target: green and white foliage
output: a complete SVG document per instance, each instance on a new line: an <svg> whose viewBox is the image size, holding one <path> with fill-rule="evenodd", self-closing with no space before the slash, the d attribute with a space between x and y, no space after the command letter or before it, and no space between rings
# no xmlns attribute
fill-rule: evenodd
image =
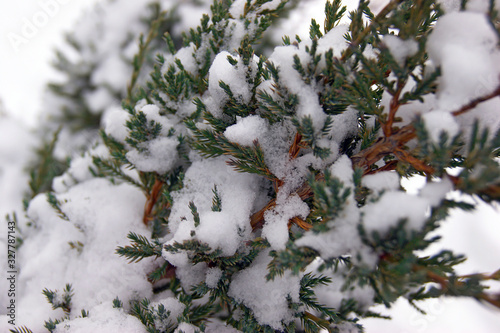
<svg viewBox="0 0 500 333"><path fill-rule="evenodd" d="M69 160L77 156L96 143L99 131L107 115L120 108L122 101L129 96L138 93L137 84L144 85L155 62L155 56L164 46L164 34L169 33L174 47L179 48L182 42L181 33L197 23L193 18L199 17L209 6L208 1L191 1L151 0L135 2L120 0L106 0L98 3L81 18L75 31L67 34L65 47L57 51L52 65L60 74L59 79L49 83L44 97L43 110L37 134L43 141L37 152L38 157L32 167L32 196L51 189L52 179L67 169ZM190 13L190 17L185 16L186 11Z"/></svg>
<svg viewBox="0 0 500 333"><path fill-rule="evenodd" d="M27 211L36 226L21 249L26 252L50 238L53 249L41 250L42 263L27 255L23 263L22 282L33 278L37 283L73 285L72 308L89 310L82 316L64 311L70 317L55 325L56 332L73 332L100 323L107 329L143 332L339 332L362 332L361 318L381 316L371 308L379 303L388 307L402 297L418 308L418 301L447 295L470 297L500 308L498 296L486 290L488 280L499 280L499 273L458 276L454 267L466 258L450 251L421 254L439 239L439 228L452 209L473 210L475 205L447 194L456 191L490 203L500 200L500 121L498 115L500 88L500 65L498 5L493 2L483 7L463 1L455 9L430 0L392 0L374 14L368 2L360 1L358 8L348 14L340 1L326 1L324 26L312 19L309 36L283 36L281 44L265 55L260 45L264 32L288 7L287 1L215 0L197 27L185 32L180 49L174 37L167 35L163 44L155 44L156 63L148 81L137 80L135 92L124 94L128 78L115 83L124 100L121 109L109 100L96 110L111 108L101 126L101 141L72 162L67 172L54 180L53 193L33 198ZM417 194L408 194L401 185L401 178L423 174L427 181ZM91 92L107 94L114 85L109 82ZM152 49L139 47L138 58L149 59ZM56 268L46 273L49 262Z"/></svg>

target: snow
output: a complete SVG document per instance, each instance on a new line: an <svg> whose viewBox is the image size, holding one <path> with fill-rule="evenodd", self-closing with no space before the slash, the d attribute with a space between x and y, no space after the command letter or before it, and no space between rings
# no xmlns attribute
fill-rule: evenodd
<svg viewBox="0 0 500 333"><path fill-rule="evenodd" d="M383 42L389 50L394 59L398 64L399 66L403 67L405 62L408 57L415 55L418 51L418 43L414 40L411 39L407 40L403 40L399 37L394 35L385 35L383 38Z"/></svg>
<svg viewBox="0 0 500 333"><path fill-rule="evenodd" d="M71 305L77 314L82 308L96 314L99 310L95 308L104 302L110 302L118 296L126 304L138 294L151 296L151 287L145 276L145 270L150 269L150 264L145 261L134 265L129 265L126 260L114 254L117 247L128 244L127 234L131 231L141 234L147 234L147 230L141 221L145 198L139 190L128 184L113 185L104 179L92 179L76 185L66 192L57 195L62 211L68 216L69 221L62 220L48 203L44 194L40 194L31 201L27 214L35 227L27 229L26 234L30 241L23 244L23 250L20 254L19 265L22 269L18 277L18 307L23 310L19 314L17 324L29 326L34 330L39 330L43 321L51 317L62 317L62 313L54 313L41 292L45 288L54 290L63 288L66 283L72 284L74 294ZM80 242L84 245L81 250L71 248L68 242Z"/></svg>
<svg viewBox="0 0 500 333"><path fill-rule="evenodd" d="M195 161L187 171L185 175L184 188L172 194L174 201L171 212L169 225L172 235L166 244L171 245L191 238L191 231L195 231L196 239L208 244L213 250L220 248L225 256L233 255L243 242L250 239L250 213L253 209L257 191L259 190L261 181L254 175L237 172L227 165L225 156L214 159L206 159ZM164 252L164 257L175 265L184 266L188 264L182 260L182 254ZM221 212L215 212L211 210L214 188L217 188L221 201ZM192 214L188 206L191 201L196 205L200 218L200 225L195 228Z"/></svg>
<svg viewBox="0 0 500 333"><path fill-rule="evenodd" d="M427 42L429 57L436 65L441 66L442 75L439 82L440 86L438 93L438 107L444 111L453 111L473 99L484 95L492 91L498 86L500 69L499 64L499 53L496 47L497 43L497 37L494 31L483 14L468 12L454 12L445 15L439 19Z"/></svg>
<svg viewBox="0 0 500 333"><path fill-rule="evenodd" d="M196 326L183 322L184 323L180 323L178 327L174 332L175 333L192 333L199 332L199 330Z"/></svg>
<svg viewBox="0 0 500 333"><path fill-rule="evenodd" d="M294 56L297 55L304 67L311 59L309 54L305 49L307 42L305 41L296 46L294 45L276 47L269 59L275 66L279 66L280 70L280 83L287 88L292 93L298 96L299 102L296 113L299 118L310 117L316 130L320 130L323 126L326 119L326 115L319 103L319 99L313 86L305 84L302 77L294 68Z"/></svg>
<svg viewBox="0 0 500 333"><path fill-rule="evenodd" d="M103 113L101 112L107 108L110 103L113 99L112 93L107 88L102 87L86 94L85 99L89 102L87 102L91 111L95 114Z"/></svg>
<svg viewBox="0 0 500 333"><path fill-rule="evenodd" d="M449 192L453 191L454 188L453 184L449 178L445 178L440 181L427 182L425 186L420 190L420 195L425 198L429 201L430 205L434 207L439 205Z"/></svg>
<svg viewBox="0 0 500 333"><path fill-rule="evenodd" d="M333 124L332 128L328 134L332 141L339 144L345 139L356 134L358 123L358 111L351 107L348 107L343 113L336 115L332 116ZM331 149L334 156L337 150Z"/></svg>
<svg viewBox="0 0 500 333"><path fill-rule="evenodd" d="M246 146L251 146L255 140L260 141L259 138L263 137L268 130L268 125L266 120L256 115L252 115L244 118L237 117L237 124L230 126L225 130L224 134L228 140Z"/></svg>
<svg viewBox="0 0 500 333"><path fill-rule="evenodd" d="M288 221L294 217L299 217L304 220L309 214L309 208L307 204L301 200L298 195L293 195L281 202L277 202L277 206L272 209L266 211L264 215L265 223L262 232L262 236L268 240L272 248L276 250L284 250L289 237L288 236Z"/></svg>
<svg viewBox="0 0 500 333"><path fill-rule="evenodd" d="M114 309L111 302L108 301L96 306L87 318L76 318L66 321L62 325L58 325L54 332L55 333L88 333L89 331L97 333L116 332L139 333L144 333L144 326L137 318L126 314L123 309Z"/></svg>
<svg viewBox="0 0 500 333"><path fill-rule="evenodd" d="M490 94L500 83L500 53L497 47L498 37L483 13L471 12L452 12L440 18L428 40L428 51L430 59L437 65L441 67L442 75L439 80L437 106L440 111L454 111L472 100ZM471 131L472 123L479 118L481 126L490 128L490 135L500 128L500 119L497 115L497 111L500 106L500 98L494 98L459 116L456 120L465 135L465 142L469 142L468 138Z"/></svg>
<svg viewBox="0 0 500 333"><path fill-rule="evenodd" d="M348 186L353 184L353 178L352 163L347 155L341 155L338 159L330 168L331 174Z"/></svg>
<svg viewBox="0 0 500 333"><path fill-rule="evenodd" d="M225 91L220 86L221 81L228 85L237 101L243 104L248 103L251 97L250 88L246 80L246 75L247 71L238 55L233 55L226 51L221 51L215 58L210 68L209 75L209 86L208 91L211 97L210 103L214 106L208 108L213 115L220 118L222 114L222 108L228 100L229 98ZM228 60L228 56L239 62L233 66Z"/></svg>
<svg viewBox="0 0 500 333"><path fill-rule="evenodd" d="M242 332L234 328L223 323L216 321L218 320L214 320L208 323L207 322L206 328L207 326L206 332L223 333L240 333Z"/></svg>
<svg viewBox="0 0 500 333"><path fill-rule="evenodd" d="M312 231L305 232L303 237L296 240L295 243L298 247L304 246L309 247L318 251L322 259L327 259L342 256L352 256L356 261L360 259L359 264L375 267L378 259L376 255L366 246L362 242L358 233L357 226L361 218L361 213L354 198L353 183L353 175L352 164L350 160L346 155L342 155L329 169L330 173L344 184L344 189L351 189L350 194L347 198L346 206L340 211L338 217L329 221L325 221L330 228L327 232L319 233Z"/></svg>
<svg viewBox="0 0 500 333"><path fill-rule="evenodd" d="M133 148L126 154L126 158L137 167L138 170L146 172L155 172L163 174L169 171L176 165L178 158L178 153L177 149L179 142L176 136L168 136L174 125L174 123L165 116L160 115L160 111L159 107L153 104L145 104L145 101L140 101L135 109L146 116L148 126L151 124L157 124L161 125L160 136L148 141L139 143L137 148ZM118 136L123 136L122 128L108 127L112 131L116 131ZM125 118L124 116L114 113L114 117Z"/></svg>
<svg viewBox="0 0 500 333"><path fill-rule="evenodd" d="M159 174L163 174L169 171L174 167L178 157L177 147L179 143L177 138L163 137L159 137L147 142L138 144L142 151L135 148L127 153L126 157L130 162L136 166L138 170L146 172L156 172Z"/></svg>
<svg viewBox="0 0 500 333"><path fill-rule="evenodd" d="M197 238L201 241L209 245L213 249L221 248L224 256L230 256L234 254L239 247L241 240L238 236L238 227L243 228L245 227L241 225L235 220L234 212L222 211L224 212L205 212L199 216L202 221L197 229Z"/></svg>
<svg viewBox="0 0 500 333"><path fill-rule="evenodd" d="M79 156L76 156L71 162L70 166L63 175L54 178L52 186L55 192L61 193L67 191L71 187L76 184L93 178L93 175L90 170L94 168L93 157L99 157L103 159L109 158L109 150L105 145L99 144Z"/></svg>
<svg viewBox="0 0 500 333"><path fill-rule="evenodd" d="M251 266L235 274L230 285L228 295L235 298L239 302L241 302L252 310L256 318L259 323L271 326L274 330L280 330L283 328L281 322L289 323L293 318L293 312L288 306L287 297L290 297L293 301L297 302L299 297L300 283L300 276L292 276L289 270L281 277L277 276L274 280L266 281L267 267L271 258L268 254L268 251L262 251L254 261Z"/></svg>
<svg viewBox="0 0 500 333"><path fill-rule="evenodd" d="M222 270L217 267L213 267L215 268L209 268L207 271L206 279L206 283L209 288L216 288L218 283L221 278L223 274Z"/></svg>
<svg viewBox="0 0 500 333"><path fill-rule="evenodd" d="M384 172L380 172L373 174L369 175L365 175L362 179L362 185L374 191L379 192L383 190L397 190L400 186L399 181L400 183L399 175L395 172L386 171Z"/></svg>
<svg viewBox="0 0 500 333"><path fill-rule="evenodd" d="M182 303L176 298L172 297L168 297L168 298L163 299L156 303L150 305L155 308L160 305L163 305L165 309L169 314L169 318L168 323L173 324L177 323L177 318L181 315L185 309L186 305ZM159 322L157 325L157 329L161 329L161 325Z"/></svg>
<svg viewBox="0 0 500 333"><path fill-rule="evenodd" d="M426 130L429 134L432 141L437 144L440 142L440 138L443 132L447 134L447 138L446 142L450 142L459 132L459 126L452 115L448 112L436 110L431 112L430 112L423 115L422 118L424 121Z"/></svg>
<svg viewBox="0 0 500 333"><path fill-rule="evenodd" d="M103 124L104 130L106 134L112 136L116 140L124 144L129 132L126 124L130 119L130 114L126 111L119 107L113 106L106 110L103 116Z"/></svg>
<svg viewBox="0 0 500 333"><path fill-rule="evenodd" d="M383 237L391 228L395 228L402 219L406 219L405 229L409 232L412 231L420 231L422 228L426 219L426 210L430 203L426 200L417 196L409 195L403 192L395 191L388 191L382 195L379 201L375 203L369 203L363 207L362 211L364 215L363 225L369 236L374 232L378 232Z"/></svg>
<svg viewBox="0 0 500 333"><path fill-rule="evenodd" d="M103 60L95 71L92 77L92 84L98 85L99 84L107 84L111 86L115 91L119 91L124 89L123 82L127 82L131 74L130 66L121 59L117 54L116 56L110 57Z"/></svg>
<svg viewBox="0 0 500 333"><path fill-rule="evenodd" d="M267 10L274 10L284 1L280 0L272 0L270 1L265 3L261 6L260 7L260 12Z"/></svg>
<svg viewBox="0 0 500 333"><path fill-rule="evenodd" d="M165 62L162 69L162 73L166 73L170 65L175 65L178 69L178 65L175 62L175 60L179 60L182 64L183 68L187 71L193 74L198 74L198 66L195 61L193 54L195 54L196 50L195 44L191 42L188 46L179 49L175 55L167 55L165 58Z"/></svg>
<svg viewBox="0 0 500 333"><path fill-rule="evenodd" d="M329 277L332 282L327 285L320 285L315 289L319 304L323 304L333 309L340 309L342 302L352 299L356 301L364 310L373 305L375 294L372 288L371 288L366 285L360 286L355 282L349 286L347 279L348 270L342 265L334 272L317 272L316 269L319 263L320 262L313 262L306 270L316 275L320 274Z"/></svg>
<svg viewBox="0 0 500 333"><path fill-rule="evenodd" d="M233 18L237 19L238 18L244 14L244 10L245 4L248 2L245 0L235 0L229 9L229 12Z"/></svg>
<svg viewBox="0 0 500 333"><path fill-rule="evenodd" d="M270 200L270 182L260 176L236 172L227 162L226 156L205 160L194 152L189 152L190 164L185 174L183 187L171 193L170 233L161 240L169 245L194 239L220 250L223 256L230 256L245 250L246 244L257 237L267 238L273 250L283 250L288 240L288 223L291 217L307 218L310 208L294 191L304 183L311 170L328 170L351 190L346 205L337 218L325 222L330 229L323 233L305 232L294 244L316 249L324 259L340 256L350 256L354 264L372 269L376 267L378 256L360 240L357 228L360 221L369 234L375 231L383 236L402 219L407 219L406 231L420 231L430 209L452 194L453 185L448 178L426 180L423 188L413 194L403 192L396 172L381 172L363 177L362 185L372 190L364 207L359 209L354 198L352 165L349 157L338 152L339 143L357 131L357 110L350 109L333 117L334 129L319 141L319 146L331 148L332 155L321 161L305 148L296 159L289 159L289 148L297 129L289 122L271 125L256 114L239 118L223 132L227 139L248 147L256 140L260 141L268 168L282 180L275 206L265 213L262 232L251 232L250 217ZM90 170L93 156L108 157L107 150L95 138L95 132L89 132L76 139L67 131L62 131L60 141L86 147L85 153L58 146L57 156L71 156L71 166L63 175L54 179L53 191L69 221L63 220L47 202L44 193L31 200L26 218L20 214L20 226L25 242L19 253L20 273L18 283L18 325L27 325L36 332L43 331L42 322L50 318L61 318L64 314L61 310L53 311L40 292L43 288L60 289L67 283L71 283L75 292L71 318L59 326L55 332L144 332L144 326L127 312L128 302L144 296L154 299L152 306L165 305L173 323L186 307L169 293L154 294L146 276L157 266L147 260L131 265L115 254L116 247L128 244L127 232L149 235L150 231L142 222L145 195L132 185L94 178ZM494 46L497 40L482 16L475 13L450 13L440 19L430 41L432 66L441 66L444 71L436 98L427 95L424 103L414 102L402 107L403 123L411 121L416 113L421 113L432 139L436 142L442 130L451 136L469 127L475 116L481 115L483 125L498 128L498 99L483 103L470 112L455 118L449 113L473 98L483 95L498 85L498 52ZM295 320L294 311L288 307L288 299L298 302L301 275L295 276L288 272L272 281L266 281L270 250L263 250L250 266L233 275L229 287L230 296L251 309L260 324L267 324L277 331L283 329L282 324ZM1 206L2 212L22 211L21 200L27 188L27 174L21 171L33 154L29 149L35 140L25 128L11 119L2 117L0 121L0 164ZM136 106L136 112L143 112L149 120L163 125L160 136L129 151L127 156L139 171L165 173L178 165L177 138L168 136L171 129L183 134L182 120L161 113L159 106L143 101ZM130 118L104 86L124 90L123 80L130 68L115 54L103 54L104 64L91 80L101 87L85 95L93 113L105 112L103 126L106 133L122 143L128 135L127 122ZM203 98L212 114L221 117L227 96L219 86L219 80L225 80L239 103L248 103L250 95L245 76L254 74L255 62L248 69L238 56L223 50L210 69L209 91ZM292 68L294 53L305 63L308 59L305 49L309 42L303 42L298 45L279 48L270 56L283 72L280 83L300 98L297 115L311 117L319 130L326 117L319 103L315 86L305 84ZM487 225L487 234L481 234L480 227L466 222L495 220L488 216L466 216L462 218L461 233L449 226L445 232L464 244L477 266L461 266L465 272L499 268L495 255L495 226ZM354 283L346 286L346 271L326 271L334 283L316 288L319 301L337 309L343 300L353 298L365 311L374 303L374 293L371 287ZM204 263L192 265L187 252L173 253L163 250L163 257L176 267L176 273L184 290L189 294L193 286L204 283L210 288L216 288L224 273L219 267L210 267ZM105 20L103 29L116 31L100 40L102 50L116 46L119 29L138 29L134 4L115 0L114 12L123 6L123 18ZM403 41L394 35L384 39L397 61L402 63L416 51L414 41ZM339 26L319 40L318 50L325 51L332 47L337 56L345 46L345 26ZM476 325L455 321L440 331L458 325L461 329L488 332L499 321L483 315ZM180 59L188 71L197 72L193 45L189 45L167 60ZM429 321L413 315L394 331L429 331ZM207 324L207 332L239 332L215 320ZM460 313L454 303L442 311L430 311L431 317L446 323L443 312ZM182 110L180 118L192 114L194 108L189 99L174 105ZM221 198L222 211L211 211L215 189ZM197 205L201 223L196 226L189 205L190 201ZM236 1L230 10L235 16L242 12L245 1ZM195 332L197 327L181 322L176 331ZM124 302L126 309L113 309L111 301L118 296ZM485 253L478 253L477 239L492 246ZM137 44L127 43L124 55L132 57ZM482 3L474 1L467 7L482 12ZM274 9L280 2L273 0L260 9ZM82 39L89 35L90 27L83 27L79 31ZM241 21L231 20L235 32L242 29ZM81 309L89 310L89 318L77 318ZM225 42L231 52L239 37ZM479 33L488 38L477 41L470 36ZM226 58L229 54L238 62L233 67ZM354 328L346 323L338 329L348 331ZM72 248L68 242L82 243L83 247ZM267 81L259 89L271 91ZM476 77L475 70L485 75L489 66L488 76ZM480 317L467 312L462 318ZM466 80L460 86L455 80ZM2 233L0 243L6 243Z"/></svg>

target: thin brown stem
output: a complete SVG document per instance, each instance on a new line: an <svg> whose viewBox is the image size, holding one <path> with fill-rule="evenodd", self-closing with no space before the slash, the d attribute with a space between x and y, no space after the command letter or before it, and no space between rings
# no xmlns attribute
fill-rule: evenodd
<svg viewBox="0 0 500 333"><path fill-rule="evenodd" d="M388 137L393 134L392 133L392 128L396 115L397 112L401 104L399 102L399 98L405 83L404 81L398 81L397 87L396 91L391 100L390 105L389 113L388 117L386 121L383 125L382 127L384 135Z"/></svg>
<svg viewBox="0 0 500 333"><path fill-rule="evenodd" d="M440 286L443 293L446 294L449 292L451 283L448 277L439 275L431 271L427 271L426 275L430 283L431 282L438 283ZM478 300L486 302L500 309L500 294L489 294L482 292L472 296ZM455 287L461 287L466 285L466 282L461 281L473 277L482 277L482 280L487 280L491 277L484 274L476 274L474 275L468 275L459 277L453 282Z"/></svg>
<svg viewBox="0 0 500 333"><path fill-rule="evenodd" d="M365 27L358 37L352 42L342 55L340 60L343 61L347 60L352 54L354 49L368 36L375 25L378 25L380 20L386 19L387 15L404 0L393 0L387 4L372 21L367 27Z"/></svg>
<svg viewBox="0 0 500 333"><path fill-rule="evenodd" d="M500 96L500 86L498 86L494 91L489 94L475 99L463 106L459 109L453 112L452 113L453 116L458 116L471 110L481 103L489 100L496 97Z"/></svg>
<svg viewBox="0 0 500 333"><path fill-rule="evenodd" d="M148 225L150 218L151 213L157 201L162 188L164 184L164 183L157 178L146 201L144 210L143 221L144 225Z"/></svg>

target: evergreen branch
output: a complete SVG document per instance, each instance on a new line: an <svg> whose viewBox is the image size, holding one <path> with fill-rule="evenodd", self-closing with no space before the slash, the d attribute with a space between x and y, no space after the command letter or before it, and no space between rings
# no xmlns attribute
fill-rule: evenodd
<svg viewBox="0 0 500 333"><path fill-rule="evenodd" d="M120 165L114 161L105 160L100 157L96 156L92 156L94 166L96 166L100 173L94 172L94 175L98 176L107 177L112 177L117 178L140 189L144 192L146 192L146 189L144 185L138 182L133 178L126 174L122 171Z"/></svg>
<svg viewBox="0 0 500 333"><path fill-rule="evenodd" d="M59 200L55 197L54 193L50 192L47 192L46 195L47 201L57 213L60 218L64 220L69 221L69 219L67 215L61 209Z"/></svg>
<svg viewBox="0 0 500 333"><path fill-rule="evenodd" d="M113 301L113 308L117 308L118 309L123 308L123 303L117 296Z"/></svg>
<svg viewBox="0 0 500 333"><path fill-rule="evenodd" d="M309 248L305 247L298 248L294 246L288 246L284 251L272 251L268 254L274 259L268 264L268 273L266 276L266 280L274 280L276 276L282 276L286 270L290 270L294 275L298 275L302 271L313 261L318 257L318 252Z"/></svg>
<svg viewBox="0 0 500 333"><path fill-rule="evenodd" d="M385 156L393 153L396 149L401 147L409 141L416 137L415 129L412 124L405 126L395 132L393 132L391 136L381 138L373 145L358 153L351 158L354 167L363 168L367 170L369 166L375 163Z"/></svg>
<svg viewBox="0 0 500 333"><path fill-rule="evenodd" d="M335 0L331 1L327 0L325 6L325 15L324 30L325 34L338 25L343 16L347 10L346 6L342 6L342 0Z"/></svg>
<svg viewBox="0 0 500 333"><path fill-rule="evenodd" d="M134 262L138 262L145 258L153 256L160 257L162 252L162 245L156 240L152 244L146 237L130 232L127 237L129 239L133 242L131 246L119 247L117 248L116 252L119 256L123 256L129 259L130 263Z"/></svg>
<svg viewBox="0 0 500 333"><path fill-rule="evenodd" d="M167 262L164 263L164 264L157 269L152 272L148 274L148 279L151 283L155 283L165 278L174 278L175 276L175 267L171 265Z"/></svg>
<svg viewBox="0 0 500 333"><path fill-rule="evenodd" d="M348 48L344 50L341 57L341 61L345 61L350 58L353 52L362 42L366 40L368 36L372 31L374 29L379 25L381 21L385 20L390 12L405 0L392 0L384 7L374 19L372 19L369 25L365 27L355 40L350 43Z"/></svg>
<svg viewBox="0 0 500 333"><path fill-rule="evenodd" d="M255 173L264 176L270 180L274 181L276 178L268 168L265 161L263 152L258 141L254 141L252 147L244 147L228 140L224 142L225 154L233 156L235 159L230 159L227 163L238 171L243 172Z"/></svg>
<svg viewBox="0 0 500 333"><path fill-rule="evenodd" d="M56 159L54 155L54 150L61 131L63 127L59 127L53 134L51 141L42 143L44 144L35 152L40 157L38 164L31 169L30 174L29 186L31 191L30 198L34 198L38 194L47 191L51 189L53 179L63 173L68 167L68 161L63 162Z"/></svg>
<svg viewBox="0 0 500 333"><path fill-rule="evenodd" d="M61 319L54 319L56 320L49 319L49 321L45 321L44 326L50 333L54 333L55 329L57 328L56 326L61 323L68 318L63 318Z"/></svg>
<svg viewBox="0 0 500 333"><path fill-rule="evenodd" d="M154 327L155 326L155 322L153 314L150 309L150 301L146 298L144 298L141 302L137 301L132 302L131 305L131 311L130 309L131 315L132 315L138 318L142 323L142 324L148 328Z"/></svg>
<svg viewBox="0 0 500 333"><path fill-rule="evenodd" d="M140 36L139 43L139 52L134 56L133 63L133 68L134 68L130 82L127 86L127 94L126 103L130 104L132 100L132 91L136 83L138 78L147 53L148 48L151 43L157 36L160 27L162 23L165 19L166 12L161 12L155 20L153 21L145 42L142 35Z"/></svg>
<svg viewBox="0 0 500 333"><path fill-rule="evenodd" d="M233 157L227 163L238 171L259 174L273 181L277 178L271 172L266 165L263 152L258 141L254 141L252 147L247 147L230 141L223 135L210 130L202 129L198 129L194 123L189 121L185 123L194 133L197 142L192 144L193 148L197 150L203 155L207 157L213 157L223 155L228 155Z"/></svg>
<svg viewBox="0 0 500 333"><path fill-rule="evenodd" d="M250 223L254 231L263 227L264 223L264 215L266 211L271 209L276 206L276 200L277 199L273 198L262 208L258 211L253 214L250 219ZM313 192L310 187L308 183L304 183L300 188L294 192L299 196L302 201L305 201L313 197ZM318 174L315 179L317 180L322 179L322 175ZM277 183L279 184L280 179Z"/></svg>
<svg viewBox="0 0 500 333"><path fill-rule="evenodd" d="M189 207L193 216L194 224L195 227L198 227L200 223L200 216L198 212L197 208L193 201L189 202Z"/></svg>
<svg viewBox="0 0 500 333"><path fill-rule="evenodd" d="M65 288L60 296L58 291L53 291L45 288L42 292L52 306L53 309L61 308L68 315L71 311L71 301L73 294L72 288L71 284L66 284Z"/></svg>
<svg viewBox="0 0 500 333"><path fill-rule="evenodd" d="M444 276L429 270L425 272L429 282L434 282L440 285L442 294L454 296L471 296L481 301L486 302L500 309L500 294L489 294L482 291L485 287L480 286L481 281L490 279L499 280L495 273L490 276L488 276L481 274L477 274L459 277L453 276Z"/></svg>
<svg viewBox="0 0 500 333"><path fill-rule="evenodd" d="M214 189L212 191L214 195L213 199L212 200L212 205L211 210L215 212L219 212L222 211L222 201L221 199L216 185L214 185Z"/></svg>

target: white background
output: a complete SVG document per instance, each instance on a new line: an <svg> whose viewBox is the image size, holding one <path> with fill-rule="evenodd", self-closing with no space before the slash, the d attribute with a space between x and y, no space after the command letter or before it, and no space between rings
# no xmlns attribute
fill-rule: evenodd
<svg viewBox="0 0 500 333"><path fill-rule="evenodd" d="M19 0L15 1L1 1L0 9L0 98L9 114L31 126L35 126L42 101L42 91L46 81L57 76L55 71L49 65L54 56L54 47L62 44L62 32L78 28L76 20L85 9L100 0L65 0L66 4L60 4L56 7L52 7L51 18L46 14L41 4L51 0ZM428 316L423 316L410 307L405 300L398 301L392 313L394 321L385 321L380 319L363 321L367 332L399 332L403 333L432 332L495 332L500 326L500 311L481 304L473 300L468 300L446 298L423 303L422 308L428 312ZM476 272L493 272L500 267L500 221L498 209L484 205L474 214L455 214L445 223L441 233L445 234L445 238L438 247L453 249L460 253L465 253L470 257L469 261L460 266L459 273L466 274ZM17 46L8 38L14 34L23 38L23 29L28 29L29 21L37 30L31 30L32 35Z"/></svg>
<svg viewBox="0 0 500 333"><path fill-rule="evenodd" d="M77 19L85 9L100 0L16 0L16 1L0 1L0 98L8 112L18 118L22 119L32 126L36 124L36 117L40 109L42 90L47 79L56 77L56 73L49 64L54 57L54 50L57 45L63 45L63 32L78 28L76 25ZM11 41L17 37L23 38L27 36L20 45ZM57 4L50 6L41 6L47 3ZM36 28L29 30L28 26Z"/></svg>

